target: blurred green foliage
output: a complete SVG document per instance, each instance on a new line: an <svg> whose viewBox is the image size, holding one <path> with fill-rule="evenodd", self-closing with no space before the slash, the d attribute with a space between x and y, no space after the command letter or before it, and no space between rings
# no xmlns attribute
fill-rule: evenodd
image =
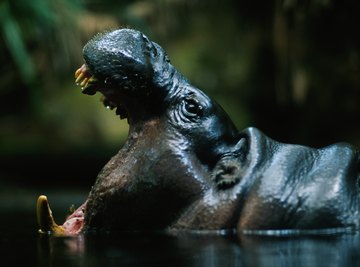
<svg viewBox="0 0 360 267"><path fill-rule="evenodd" d="M141 30L166 49L175 66L196 85L217 100L232 117L239 129L251 126L256 126L272 137L281 141L319 146L338 141L348 141L360 146L360 125L357 120L360 114L360 37L358 33L360 2L353 0L310 0L304 1L290 0L248 1L226 0L221 1L211 0L102 1L98 0L1 0L0 5L1 38L0 95L0 153L36 153L42 151L48 153L68 153L75 150L88 151L89 147L97 151L102 149L116 151L126 136L127 125L101 106L97 98L83 96L73 83L73 71L82 64L81 49L84 43L98 31L127 26Z"/></svg>
<svg viewBox="0 0 360 267"><path fill-rule="evenodd" d="M73 16L81 7L79 1L75 0L67 0L63 1L57 0L34 0L30 1L22 0L3 0L0 4L0 12L1 34L4 41L5 48L10 55L11 60L16 66L22 80L27 83L31 83L35 77L36 71L34 64L34 59L31 54L31 46L40 43L45 40L50 41L62 31L70 31L74 22L70 23L68 29L64 20L74 20Z"/></svg>

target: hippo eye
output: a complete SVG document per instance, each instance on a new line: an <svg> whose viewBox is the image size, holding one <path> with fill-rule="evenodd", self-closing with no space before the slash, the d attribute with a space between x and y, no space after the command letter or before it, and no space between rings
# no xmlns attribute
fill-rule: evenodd
<svg viewBox="0 0 360 267"><path fill-rule="evenodd" d="M193 117L202 115L203 108L199 102L199 101L193 98L185 98L183 104L183 111L185 115L189 117Z"/></svg>

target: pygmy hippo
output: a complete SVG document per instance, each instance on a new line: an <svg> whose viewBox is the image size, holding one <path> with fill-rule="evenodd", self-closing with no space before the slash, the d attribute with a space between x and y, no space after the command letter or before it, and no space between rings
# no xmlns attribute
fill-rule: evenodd
<svg viewBox="0 0 360 267"><path fill-rule="evenodd" d="M305 146L284 144L271 139L255 128L248 128L239 132L222 108L202 91L192 85L171 63L163 49L140 32L132 29L121 29L97 35L84 46L83 53L85 64L75 72L76 82L81 85L83 93L91 95L101 92L105 106L116 109L116 114L127 119L129 126L128 138L122 148L106 165L99 174L86 202L61 225L55 223L45 196L39 196L37 209L41 232L73 234L89 230L129 231L134 230L219 230L234 229L238 231L278 229L317 229L359 226L359 178L359 152L353 147L343 142L319 149L310 148Z"/></svg>

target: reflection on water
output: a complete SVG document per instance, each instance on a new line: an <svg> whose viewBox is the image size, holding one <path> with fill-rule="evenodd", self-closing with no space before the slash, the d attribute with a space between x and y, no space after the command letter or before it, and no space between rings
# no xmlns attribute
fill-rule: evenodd
<svg viewBox="0 0 360 267"><path fill-rule="evenodd" d="M270 236L239 235L233 234L224 235L204 234L191 234L169 235L162 233L142 233L104 234L92 234L69 237L41 236L36 233L35 213L28 214L0 213L0 227L1 231L0 242L2 259L1 266L12 266L21 264L25 266L33 265L42 266L187 266L202 266L206 267L217 266L332 266L360 266L360 233L356 231L346 231L342 233L325 233L318 235L302 235L282 237Z"/></svg>
<svg viewBox="0 0 360 267"><path fill-rule="evenodd" d="M175 236L166 234L132 233L113 235L82 235L74 237L62 237L46 236L38 237L38 263L42 266L52 266L60 263L64 266L106 266L110 265L129 266L146 266L150 265L161 266L264 266L359 266L360 262L360 237L358 232L352 233L328 235L287 237L272 237L241 235L228 235L224 236L192 234Z"/></svg>

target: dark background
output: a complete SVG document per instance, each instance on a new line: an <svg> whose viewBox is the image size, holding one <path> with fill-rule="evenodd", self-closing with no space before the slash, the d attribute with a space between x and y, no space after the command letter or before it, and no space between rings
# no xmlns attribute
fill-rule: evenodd
<svg viewBox="0 0 360 267"><path fill-rule="evenodd" d="M74 83L73 73L82 63L81 48L96 32L123 27L137 28L165 48L175 66L196 85L219 102L229 114L240 130L250 126L258 127L270 137L283 142L296 143L319 147L343 140L360 147L360 124L358 120L360 113L360 1L340 0L285 1L193 0L124 1L96 0L2 0L0 4L0 49L1 53L0 78L0 195L4 196L15 188L22 194L21 188L84 188L89 189L100 169L121 146L127 134L127 124L102 106L98 96L92 97L82 95L79 88Z"/></svg>

